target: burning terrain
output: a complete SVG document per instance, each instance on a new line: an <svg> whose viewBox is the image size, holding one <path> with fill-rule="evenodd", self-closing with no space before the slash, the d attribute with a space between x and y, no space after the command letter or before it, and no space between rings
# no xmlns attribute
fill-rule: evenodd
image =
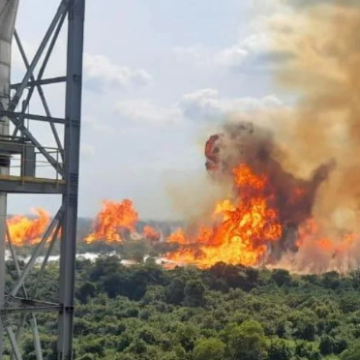
<svg viewBox="0 0 360 360"><path fill-rule="evenodd" d="M179 250L169 255L172 260L183 263L194 263L201 267L208 267L220 261L231 264L240 264L254 266L261 264L277 264L286 252L296 253L308 236L314 235L317 230L312 214L313 207L317 192L323 182L326 181L334 166L333 162L325 163L316 168L308 180L299 179L284 170L281 164L271 156L276 148L270 133L250 123L243 122L225 125L223 134L211 136L205 146L206 168L214 182L221 183L230 188L229 197L215 202L212 209L210 225L207 218L203 220L203 224L199 224L197 219L195 224L190 224L186 231L180 230L169 236L168 241L179 244Z"/></svg>
<svg viewBox="0 0 360 360"><path fill-rule="evenodd" d="M120 202L108 201L104 201L101 209L93 222L91 232L82 239L88 245L98 242L105 242L109 244L114 244L121 243L127 239L135 240L140 239L146 239L152 242L159 242L161 235L159 231L148 225L143 226L142 233L137 232L136 227L138 223L139 219L137 211L134 208L133 203L130 199L126 199ZM19 247L30 247L38 244L50 223L51 217L44 209L33 209L34 216L30 217L18 215L10 217L7 224L8 228L8 234L13 245Z"/></svg>
<svg viewBox="0 0 360 360"><path fill-rule="evenodd" d="M282 1L284 8L282 15L270 17L267 23L268 52L274 81L279 91L291 98L291 106L280 106L237 114L232 114L216 134L211 136L205 146L206 168L215 187L199 187L196 192L199 199L199 209L196 216L188 219L188 226L170 236L168 241L179 243L179 248L176 252L169 254L169 258L184 263L193 263L205 268L219 261L232 264L261 265L284 267L294 271L310 272L332 270L345 271L359 265L360 166L357 158L360 153L360 34L360 2L333 1L329 2L310 1L306 2ZM203 201L206 192L211 201Z"/></svg>
<svg viewBox="0 0 360 360"><path fill-rule="evenodd" d="M166 243L175 245L176 249L166 255L167 259L178 265L194 265L204 268L212 266L219 262L252 266L282 266L294 271L325 271L330 269L345 270L357 265L357 257L354 251L360 239L356 232L339 228L336 237L328 236L321 218L317 219L314 209L322 186L327 185L336 169L334 161L329 161L316 167L307 179L298 178L286 171L273 154L279 154L271 132L248 122L237 122L225 125L221 134L211 136L205 146L206 167L209 182L223 187L229 196L214 202L212 207L205 212L208 216L190 219L184 228L180 228L167 236ZM148 225L144 226L141 233L135 230L140 218L131 201L127 199L118 203L109 201L105 201L92 226L92 231L82 240L88 244L103 242L115 244L128 240L146 239L154 243L159 242L162 235L160 231ZM19 246L34 245L38 243L50 220L49 214L39 208L36 212L38 217L33 219L17 216L10 218L8 222L9 232L14 245Z"/></svg>
<svg viewBox="0 0 360 360"><path fill-rule="evenodd" d="M283 267L297 272L344 271L359 266L360 254L360 167L358 159L360 148L360 11L359 5L334 1L330 3L310 1L304 7L295 2L284 1L287 15L270 18L267 25L269 53L276 62L271 64L277 89L291 96L292 105L232 114L213 133L205 144L205 156L206 186L202 183L190 197L197 199L197 212L183 219L186 225L169 234L145 225L140 233L135 229L140 219L130 199L119 203L107 201L95 219L91 233L83 239L88 244L100 241L119 243L129 236L133 240L144 238L158 243L165 234L167 243L176 248L165 256L177 264L192 264L205 268L220 262L253 266ZM49 221L49 215L38 209L38 219L14 217L9 220L9 232L14 244L36 244ZM185 198L177 207L189 208Z"/></svg>

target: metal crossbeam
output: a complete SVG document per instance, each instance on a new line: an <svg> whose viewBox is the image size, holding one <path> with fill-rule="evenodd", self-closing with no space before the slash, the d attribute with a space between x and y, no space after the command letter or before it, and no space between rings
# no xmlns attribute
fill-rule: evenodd
<svg viewBox="0 0 360 360"><path fill-rule="evenodd" d="M7 109L3 109L12 112L13 112L20 101L27 84L31 78L33 78L34 71L56 27L61 20L67 13L69 4L69 0L62 0L60 5L33 59L30 64L25 61L24 55L24 51L20 50L26 65L27 70L20 85L16 89L14 96L11 99ZM31 141L54 168L57 171L63 176L65 175L62 168L53 156L47 152L37 139L24 125L18 118L11 116L7 118L15 125L16 130L20 130L23 135ZM22 49L21 45L19 49ZM29 97L28 99L25 101L29 101Z"/></svg>
<svg viewBox="0 0 360 360"><path fill-rule="evenodd" d="M42 79L38 80L30 81L26 84L26 88L29 88L37 86L48 85L62 83L66 82L66 77L54 77L56 78ZM12 89L16 89L15 90L21 86L23 84L19 83L16 83L18 84L13 84L9 87Z"/></svg>
<svg viewBox="0 0 360 360"><path fill-rule="evenodd" d="M13 313L26 312L30 313L39 312L59 312L62 308L62 306L60 305L56 305L52 306L39 306L29 307L25 306L21 307L7 307L5 311L4 309L3 312L8 313Z"/></svg>
<svg viewBox="0 0 360 360"><path fill-rule="evenodd" d="M79 175L83 52L85 0L59 0L59 5L45 33L33 58L28 57L22 45L20 35L14 30L14 39L24 64L24 76L19 83L8 85L9 93L0 94L0 181L0 262L5 263L5 237L14 263L16 274L8 294L3 294L5 279L0 268L0 335L6 334L11 346L10 359L22 360L23 356L21 342L24 332L30 329L33 337L36 360L43 360L41 341L36 315L42 312L58 312L57 353L53 355L59 360L73 360L73 349L74 284L75 278L76 239ZM38 244L34 247L29 260L23 267L17 258L16 249L13 243L9 229L5 230L7 194L61 194L61 204L58 212L51 222ZM39 290L53 249L59 237L61 237L59 270L60 278L58 299L53 302L38 298ZM63 28L67 29L66 73L49 78L44 77L48 64ZM66 83L66 88L64 92L65 104L63 117L53 117L46 93L48 85ZM51 149L40 143L38 133L27 124L34 122L48 123L56 146ZM22 168L29 161L35 161L35 170L39 167L37 160L38 154L44 162L55 170L55 178L39 178L30 166ZM41 115L29 109L35 91L39 94L45 115ZM10 171L12 154L20 156L21 175L13 175ZM0 6L11 7L12 20L16 13L18 0L0 0ZM3 131L2 126L7 126L11 122L14 128L10 136L8 130ZM0 360L3 355L3 340L0 336ZM45 253L41 266L37 266L39 257ZM35 272L36 278L29 283L27 279ZM61 140L58 130L62 126L64 136ZM19 317L18 324L15 328L15 320Z"/></svg>
<svg viewBox="0 0 360 360"><path fill-rule="evenodd" d="M1 310L1 314L5 314L13 312L30 312L30 313L34 312L47 311L58 311L62 309L60 304L25 298L7 296L7 300L8 304L13 303L19 304L17 307L9 306Z"/></svg>
<svg viewBox="0 0 360 360"><path fill-rule="evenodd" d="M36 53L23 78L21 85L16 89L16 93L12 98L10 102L8 110L13 111L16 107L20 100L27 83L33 75L35 69L40 59L57 24L61 18L67 10L69 4L69 0L63 0L60 5L41 43Z"/></svg>
<svg viewBox="0 0 360 360"><path fill-rule="evenodd" d="M66 13L64 13L61 17L58 25L55 32L53 39L46 57L44 62L45 67L49 59L51 52L61 30ZM43 91L41 85L37 84L36 86L47 117L51 119L51 113ZM53 121L49 121L50 127L53 133L57 146L60 150L61 157L64 158L63 152L63 148L57 131ZM26 55L24 51L19 37L15 30L15 39L27 70L30 70L30 65L27 59ZM31 74L30 78L34 83L36 82L35 78L33 74ZM37 80L41 80L43 74L41 71ZM24 104L23 107L22 112L25 112L26 104ZM15 90L17 91L23 85L21 85Z"/></svg>
<svg viewBox="0 0 360 360"><path fill-rule="evenodd" d="M37 178L33 178L14 176L0 175L0 187L2 191L5 191L10 194L40 194L38 193L47 194L63 194L65 191L65 180L52 180Z"/></svg>
<svg viewBox="0 0 360 360"><path fill-rule="evenodd" d="M37 359L42 359L42 353L40 339L37 335L38 334L37 327L36 319L34 313L35 310L31 312L31 317L30 322L33 334L34 334L34 344L36 351ZM21 275L21 271L14 246L13 245L9 229L7 226L6 233L7 239L18 276L19 278ZM18 329L16 336L16 341L18 344L27 316L26 314L21 322ZM28 304L29 300L27 290L24 284L22 286L25 297L25 299L13 299L18 300L22 303ZM13 312L12 309L7 308L6 310L1 310L2 312L5 311L5 314L1 314L1 318L6 318L7 314ZM5 303L8 304L9 302L7 297ZM37 305L32 301L30 305Z"/></svg>
<svg viewBox="0 0 360 360"><path fill-rule="evenodd" d="M58 222L62 220L63 214L63 205L59 210L56 216L54 217L42 238L40 242L36 247L34 252L29 261L22 272L19 278L15 284L10 294L11 297L15 297L23 284L24 280L33 268L37 259L39 255L43 249L48 239L51 235L57 225Z"/></svg>
<svg viewBox="0 0 360 360"><path fill-rule="evenodd" d="M65 125L66 124L66 120L61 118L57 118L45 116L26 113L14 112L7 111L5 110L0 110L0 116L3 117L7 117L10 119L17 119L22 118L26 119L39 121L44 122L48 122L48 123Z"/></svg>

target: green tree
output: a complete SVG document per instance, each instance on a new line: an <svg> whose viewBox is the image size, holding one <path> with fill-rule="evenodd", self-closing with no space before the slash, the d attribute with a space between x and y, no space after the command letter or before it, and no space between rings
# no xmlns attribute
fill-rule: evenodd
<svg viewBox="0 0 360 360"><path fill-rule="evenodd" d="M185 287L185 283L183 279L179 278L173 278L166 290L166 294L167 300L168 302L176 305L180 305L183 302L185 294L184 293Z"/></svg>
<svg viewBox="0 0 360 360"><path fill-rule="evenodd" d="M272 278L279 287L288 285L291 283L292 279L291 275L290 274L287 270L279 269L275 269L272 274Z"/></svg>
<svg viewBox="0 0 360 360"><path fill-rule="evenodd" d="M292 358L293 354L293 349L289 344L288 342L282 339L276 339L271 341L268 351L268 359L271 360L289 360Z"/></svg>
<svg viewBox="0 0 360 360"><path fill-rule="evenodd" d="M139 355L141 354L145 354L147 351L147 347L145 342L142 339L136 338L130 346L129 345L128 351Z"/></svg>
<svg viewBox="0 0 360 360"><path fill-rule="evenodd" d="M152 345L150 344L155 344L158 336L157 335L153 329L149 327L145 327L141 329L138 334L139 339L143 340L146 343Z"/></svg>
<svg viewBox="0 0 360 360"><path fill-rule="evenodd" d="M97 291L96 287L92 282L86 281L85 283L80 286L76 293L76 298L83 304L85 304L88 300L88 299L96 296Z"/></svg>
<svg viewBox="0 0 360 360"><path fill-rule="evenodd" d="M154 302L159 301L163 302L166 301L166 296L164 287L155 285L150 285L149 287L148 285L146 292L143 297L142 299L142 303L146 305Z"/></svg>
<svg viewBox="0 0 360 360"><path fill-rule="evenodd" d="M360 358L360 343L358 342L356 343L355 343L348 349L343 352L340 357L341 360L359 360Z"/></svg>
<svg viewBox="0 0 360 360"><path fill-rule="evenodd" d="M359 289L360 287L360 268L356 269L351 272L350 271L350 275L352 282L352 284L355 289Z"/></svg>
<svg viewBox="0 0 360 360"><path fill-rule="evenodd" d="M198 306L202 306L204 303L205 286L204 285L200 280L189 280L186 284L184 291L185 295L185 304L189 306L197 307Z"/></svg>
<svg viewBox="0 0 360 360"><path fill-rule="evenodd" d="M95 358L93 354L86 353L88 354L85 354L80 357L79 356L79 360L94 360Z"/></svg>
<svg viewBox="0 0 360 360"><path fill-rule="evenodd" d="M294 330L294 334L296 338L305 340L310 341L314 341L316 333L316 324L318 320L316 316L310 309L305 309L300 311L299 310L292 312L289 316L289 320L292 322Z"/></svg>
<svg viewBox="0 0 360 360"><path fill-rule="evenodd" d="M340 280L340 276L337 272L333 271L325 273L322 277L322 283L324 287L331 289L337 289L340 285L341 281Z"/></svg>
<svg viewBox="0 0 360 360"><path fill-rule="evenodd" d="M255 360L266 359L267 355L267 344L263 329L260 323L250 320L232 329L229 335L228 350L232 360Z"/></svg>
<svg viewBox="0 0 360 360"><path fill-rule="evenodd" d="M194 349L193 354L193 360L223 360L224 358L225 350L226 346L222 341L216 338L211 338L198 341Z"/></svg>
<svg viewBox="0 0 360 360"><path fill-rule="evenodd" d="M327 335L325 335L321 337L319 347L321 354L325 356L334 353L335 345L334 339L331 337Z"/></svg>
<svg viewBox="0 0 360 360"><path fill-rule="evenodd" d="M148 242L144 240L140 240L136 241L128 241L124 243L123 254L124 258L136 261L137 262L141 263L144 261L144 257L149 254L150 248Z"/></svg>
<svg viewBox="0 0 360 360"><path fill-rule="evenodd" d="M180 343L181 347L187 352L191 352L194 348L195 342L198 336L198 334L196 330L196 327L189 324L185 325L181 325L177 330L175 336L176 336L176 340Z"/></svg>
<svg viewBox="0 0 360 360"><path fill-rule="evenodd" d="M315 348L313 344L305 341L301 341L296 344L296 348L295 351L296 355L302 358L310 360L320 360L321 358L320 352L319 352L317 348Z"/></svg>
<svg viewBox="0 0 360 360"><path fill-rule="evenodd" d="M101 356L104 356L104 340L100 338L101 339L91 339L84 341L82 345L82 349L85 354L88 353Z"/></svg>

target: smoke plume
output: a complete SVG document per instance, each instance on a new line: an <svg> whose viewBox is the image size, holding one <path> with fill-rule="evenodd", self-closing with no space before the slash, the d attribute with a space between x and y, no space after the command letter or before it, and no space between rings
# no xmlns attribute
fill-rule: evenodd
<svg viewBox="0 0 360 360"><path fill-rule="evenodd" d="M274 51L287 55L285 61L275 69L275 79L279 89L293 96L296 100L295 106L281 122L282 130L278 140L285 155L279 159L286 170L296 176L306 178L313 169L326 162L333 161L336 166L326 181L321 187L315 199L312 215L321 228L317 230L316 236L327 239L333 250L342 245L342 258L349 258L357 242L355 238L348 244L344 244L343 232L350 232L356 237L360 230L358 223L360 206L360 170L357 158L360 153L360 89L359 85L360 75L358 70L360 65L360 7L354 2L333 1L329 2L317 1L308 1L308 6L298 7L291 16L273 20L269 22L271 45ZM316 240L313 233L299 255L306 259L310 254L315 257L312 244Z"/></svg>
<svg viewBox="0 0 360 360"><path fill-rule="evenodd" d="M278 91L291 98L292 106L285 110L263 115L264 119L272 119L262 126L259 114L251 118L227 121L219 133L211 137L206 145L206 168L213 176L213 181L228 194L231 186L232 169L242 163L249 164L255 174L266 174L276 197L272 201L271 207L278 210L280 222L284 228L283 237L272 249L270 260L275 266L287 266L291 269L305 271L345 270L358 265L357 251L360 247L359 227L360 203L360 90L360 10L359 2L321 1L310 1L280 0L276 3L287 8L286 16L276 16L268 19L269 51L273 54L278 54L274 74L275 83ZM206 214L201 204L207 204L203 200L198 207L198 213Z"/></svg>

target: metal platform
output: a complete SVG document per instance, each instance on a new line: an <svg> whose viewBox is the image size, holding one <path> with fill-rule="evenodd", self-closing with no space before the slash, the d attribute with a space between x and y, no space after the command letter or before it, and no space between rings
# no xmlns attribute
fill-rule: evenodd
<svg viewBox="0 0 360 360"><path fill-rule="evenodd" d="M66 182L63 180L50 179L44 178L24 177L8 175L0 175L0 191L15 194L64 194Z"/></svg>

